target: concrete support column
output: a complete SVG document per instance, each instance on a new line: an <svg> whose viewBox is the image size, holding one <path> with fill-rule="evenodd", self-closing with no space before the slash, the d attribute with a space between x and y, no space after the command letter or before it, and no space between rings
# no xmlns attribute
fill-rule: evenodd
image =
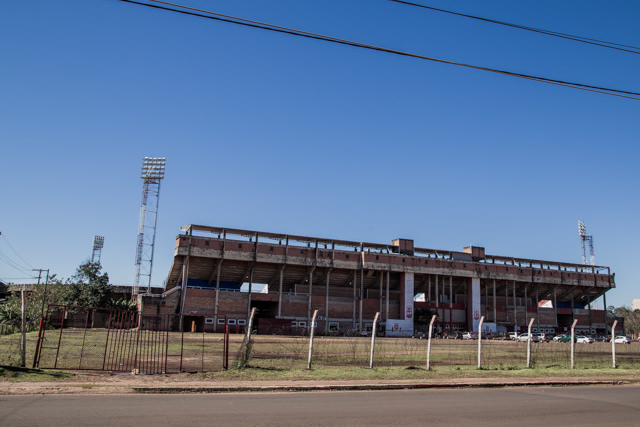
<svg viewBox="0 0 640 427"><path fill-rule="evenodd" d="M505 280L505 313L506 319L505 317L505 322L509 323L509 314L508 301L509 303L508 294L508 285Z"/></svg>
<svg viewBox="0 0 640 427"><path fill-rule="evenodd" d="M278 304L277 309L277 317L280 318L281 316L282 300L283 280L284 268L285 270L285 265L282 265L280 269L279 280Z"/></svg>
<svg viewBox="0 0 640 427"><path fill-rule="evenodd" d="M352 326L354 330L357 328L356 316L357 296L357 273L355 270L353 273L352 285L353 283L353 307L352 322Z"/></svg>
<svg viewBox="0 0 640 427"><path fill-rule="evenodd" d="M535 300L536 316L536 322L538 330L539 333L540 331L540 325L539 306L539 288L537 285L535 290L536 294L536 298L535 296L536 302Z"/></svg>
<svg viewBox="0 0 640 427"><path fill-rule="evenodd" d="M440 296L439 279L439 275L435 275L435 280L436 302L436 313L438 317L438 322L441 328L441 330L444 330L444 313L440 314L440 305L441 307L440 301L441 297Z"/></svg>
<svg viewBox="0 0 640 427"><path fill-rule="evenodd" d="M493 322L497 322L497 317L496 298L496 281L497 280L493 279Z"/></svg>
<svg viewBox="0 0 640 427"><path fill-rule="evenodd" d="M470 331L478 332L478 328L480 319L481 307L481 299L480 278L469 278L467 286L467 326Z"/></svg>
<svg viewBox="0 0 640 427"><path fill-rule="evenodd" d="M517 308L516 289L516 283L514 279L513 284L513 298L514 318L514 331L518 330L517 329Z"/></svg>
<svg viewBox="0 0 640 427"><path fill-rule="evenodd" d="M313 291L313 275L315 270L315 266L310 270L308 282L309 280L309 284L308 293L309 291L308 298L307 320L307 324L311 327L310 323L311 319L312 297Z"/></svg>
<svg viewBox="0 0 640 427"><path fill-rule="evenodd" d="M414 273L401 273L400 278L400 319L402 322L402 335L409 336L413 334L414 304L413 298L415 294L414 289Z"/></svg>
<svg viewBox="0 0 640 427"><path fill-rule="evenodd" d="M383 314L383 276L382 272L379 272L379 313Z"/></svg>
<svg viewBox="0 0 640 427"><path fill-rule="evenodd" d="M590 331L592 328L592 318L591 307L591 303L589 299L589 297L587 294L588 308L589 326Z"/></svg>
<svg viewBox="0 0 640 427"><path fill-rule="evenodd" d="M449 276L449 329L452 330L453 328L453 320L452 316L453 312L452 306L453 302L453 293L452 280L452 276Z"/></svg>
<svg viewBox="0 0 640 427"><path fill-rule="evenodd" d="M575 319L575 314L574 309L575 311L574 300L574 292L572 288L571 290L571 307L572 323Z"/></svg>
<svg viewBox="0 0 640 427"><path fill-rule="evenodd" d="M329 296L330 280L331 268L327 270L326 281L325 303L325 334L328 334L329 309Z"/></svg>
<svg viewBox="0 0 640 427"><path fill-rule="evenodd" d="M214 302L214 332L218 331L217 330L218 317L219 303L219 295L220 287L219 289L220 281L220 277L222 266L223 260L221 259L217 266L216 279L215 304Z"/></svg>
<svg viewBox="0 0 640 427"><path fill-rule="evenodd" d="M485 318L488 322L489 316L489 309L488 311L489 304L488 306L489 298L489 293L488 295L489 288L485 280L485 287L484 285L485 291Z"/></svg>
<svg viewBox="0 0 640 427"><path fill-rule="evenodd" d="M188 282L189 268L189 258L188 254L184 259L183 264L182 278L181 297L180 314L184 314L184 310L187 293Z"/></svg>
<svg viewBox="0 0 640 427"><path fill-rule="evenodd" d="M251 318L250 317L251 311L251 302L253 278L253 267L251 267L249 275L249 288L247 298L247 319Z"/></svg>
<svg viewBox="0 0 640 427"><path fill-rule="evenodd" d="M529 322L528 317L528 292L527 287L525 284L524 291L524 308L525 312L524 317L524 324L527 324L527 326Z"/></svg>
<svg viewBox="0 0 640 427"><path fill-rule="evenodd" d="M364 270L361 266L360 274L360 278L359 305L359 331L363 331L363 310L364 288Z"/></svg>
<svg viewBox="0 0 640 427"><path fill-rule="evenodd" d="M389 318L389 309L390 305L389 300L390 280L390 271L386 271L386 299L385 304L386 302L385 313L385 322L387 322Z"/></svg>
<svg viewBox="0 0 640 427"><path fill-rule="evenodd" d="M553 304L555 321L555 325L557 328L558 324L558 319L557 300L557 286L554 286L553 300Z"/></svg>

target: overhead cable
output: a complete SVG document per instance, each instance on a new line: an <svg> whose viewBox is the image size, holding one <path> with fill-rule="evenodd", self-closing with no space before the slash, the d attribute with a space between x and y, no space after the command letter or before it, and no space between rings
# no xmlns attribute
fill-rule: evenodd
<svg viewBox="0 0 640 427"><path fill-rule="evenodd" d="M33 266L30 265L16 250L11 244L4 234L0 233L0 237L2 237L9 247L20 260L26 265L30 268L33 269Z"/></svg>
<svg viewBox="0 0 640 427"><path fill-rule="evenodd" d="M261 29L345 45L378 51L388 53L446 64L453 65L505 75L551 84L636 100L640 100L640 93L609 88L536 76L478 66L435 58L352 41L264 23L184 6L157 0L147 0L157 4L153 4L132 0L118 0L123 2L194 16ZM167 5L161 7L159 4Z"/></svg>
<svg viewBox="0 0 640 427"><path fill-rule="evenodd" d="M566 39L598 46L617 50L635 54L640 54L640 47L633 46L584 37L548 30L500 21L492 19L475 16L434 7L407 1L401 0L388 0L393 2L421 8L482 21L538 33Z"/></svg>

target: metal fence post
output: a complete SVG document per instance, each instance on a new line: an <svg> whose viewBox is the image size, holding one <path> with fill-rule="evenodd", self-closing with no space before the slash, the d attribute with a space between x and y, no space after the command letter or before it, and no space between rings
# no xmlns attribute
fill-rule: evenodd
<svg viewBox="0 0 640 427"><path fill-rule="evenodd" d="M528 329L527 350L527 368L529 369L531 366L531 346L532 338L531 333L532 325L536 318L532 317L528 325Z"/></svg>
<svg viewBox="0 0 640 427"><path fill-rule="evenodd" d="M309 343L308 360L307 369L311 369L312 356L313 350L313 345L315 329L315 323L318 311L319 310L314 310L314 311L311 322L310 329L310 339Z"/></svg>
<svg viewBox="0 0 640 427"><path fill-rule="evenodd" d="M41 345L43 329L44 318L42 315L40 318L39 324L38 335L36 343L36 346L34 354L34 358L32 368L36 369L39 359L40 347Z"/></svg>
<svg viewBox="0 0 640 427"><path fill-rule="evenodd" d="M427 367L426 365L427 370L430 370L430 362L431 346L431 342L433 329L433 325L437 317L437 315L433 315L429 325L429 332L427 350Z"/></svg>
<svg viewBox="0 0 640 427"><path fill-rule="evenodd" d="M481 352L482 332L482 327L485 317L486 316L481 316L478 326L478 341L477 362L477 368L481 370Z"/></svg>
<svg viewBox="0 0 640 427"><path fill-rule="evenodd" d="M226 322L226 315L225 318L225 324L224 343L223 368L228 371L229 351L229 326Z"/></svg>
<svg viewBox="0 0 640 427"><path fill-rule="evenodd" d="M21 367L26 367L26 306L24 285L20 292L21 294L21 350L20 354L21 358Z"/></svg>
<svg viewBox="0 0 640 427"><path fill-rule="evenodd" d="M66 316L66 306L64 306L62 312L61 322L60 327L60 332L58 340L58 344L54 364L54 369L57 369L57 365L59 357L61 343L64 325L64 321Z"/></svg>
<svg viewBox="0 0 640 427"><path fill-rule="evenodd" d="M575 365L574 355L575 343L575 327L578 322L578 319L575 319L572 324L571 329L571 350L570 348L571 354L571 369L574 369Z"/></svg>
<svg viewBox="0 0 640 427"><path fill-rule="evenodd" d="M616 320L615 320L612 327L611 339L612 351L612 355L613 369L616 369L616 362L615 341L615 330L617 326L618 321Z"/></svg>
<svg viewBox="0 0 640 427"><path fill-rule="evenodd" d="M371 344L370 355L369 368L372 369L373 367L373 362L375 343L375 339L377 332L377 323L379 318L380 312L376 312L376 314L374 318L372 329L372 333Z"/></svg>

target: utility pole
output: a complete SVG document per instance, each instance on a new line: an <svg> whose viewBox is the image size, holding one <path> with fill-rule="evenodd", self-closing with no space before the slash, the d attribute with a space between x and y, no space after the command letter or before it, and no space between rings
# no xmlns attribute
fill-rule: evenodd
<svg viewBox="0 0 640 427"><path fill-rule="evenodd" d="M41 280L42 273L46 271L46 276L44 289L42 302L41 313L41 317L42 317L44 313L44 309L46 298L47 288L49 277L49 269L32 269L32 271L37 271L39 272L38 281L38 285L40 284Z"/></svg>
<svg viewBox="0 0 640 427"><path fill-rule="evenodd" d="M47 271L49 270L39 269L32 269L32 271L38 271L39 273L38 277L38 281L37 284L39 285L41 280L41 276L43 271Z"/></svg>

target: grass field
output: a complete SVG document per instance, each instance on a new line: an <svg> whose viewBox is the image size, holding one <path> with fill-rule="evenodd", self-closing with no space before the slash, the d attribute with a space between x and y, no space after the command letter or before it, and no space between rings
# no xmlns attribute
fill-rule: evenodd
<svg viewBox="0 0 640 427"><path fill-rule="evenodd" d="M134 329L118 330L64 328L62 337L59 330L47 331L40 361L40 368L107 370L129 372L135 369L150 373L175 372L213 372L223 370L223 334L215 334L138 331ZM286 376L288 372L306 371L308 353L309 337L255 335L247 367L258 372L270 372ZM370 337L315 337L312 366L317 375L324 371L331 375L349 368L364 369L369 367ZM377 338L373 365L378 372L393 372L397 375L412 377L422 371L426 372L427 340L399 338ZM467 372L477 371L477 341L468 341L433 339L431 347L431 371ZM482 342L482 370L497 373L526 369L527 343L488 340ZM567 370L570 366L570 343L532 343L532 366L537 371ZM608 369L612 366L611 343L575 344L575 365L577 369ZM0 336L0 366L18 366L20 361L20 334ZM640 369L640 343L635 342L629 345L616 344L616 358L619 369L629 370ZM229 367L235 367L239 358L243 336L232 334L229 345ZM29 333L27 337L26 367L32 367L37 333Z"/></svg>

